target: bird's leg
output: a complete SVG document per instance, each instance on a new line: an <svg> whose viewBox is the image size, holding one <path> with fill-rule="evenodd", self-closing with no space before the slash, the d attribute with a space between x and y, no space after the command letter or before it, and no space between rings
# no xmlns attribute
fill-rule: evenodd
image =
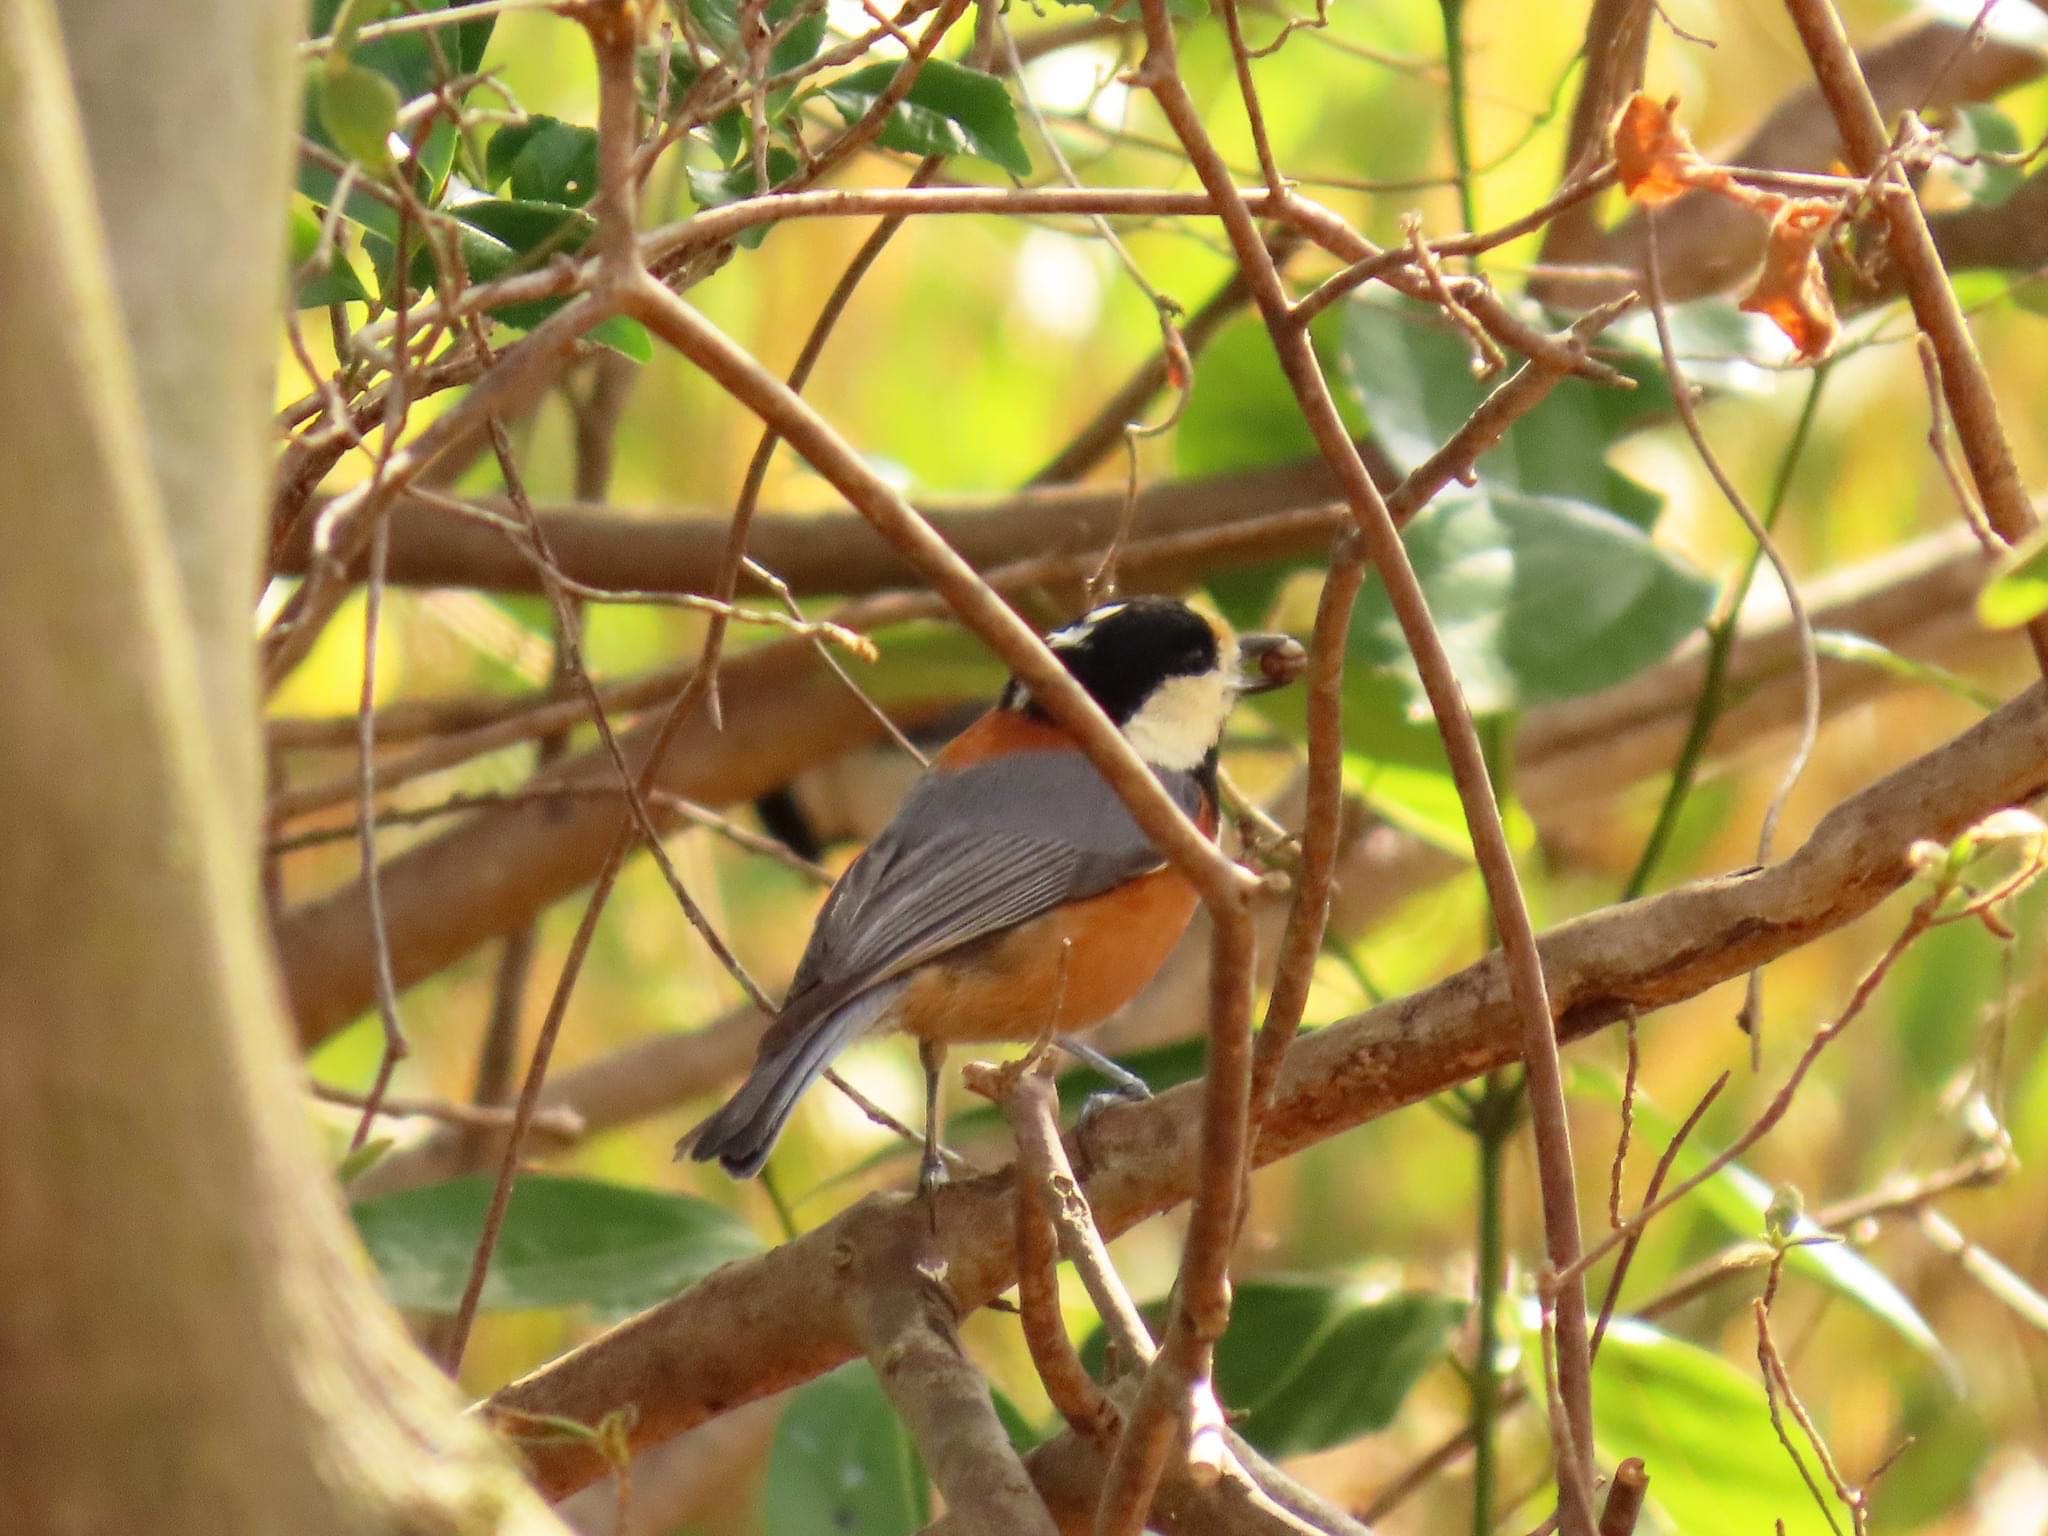
<svg viewBox="0 0 2048 1536"><path fill-rule="evenodd" d="M940 1104L946 1046L941 1042L919 1039L919 1058L926 1077L926 1121L924 1146L919 1168L917 1192L920 1197L926 1196L947 1179L941 1132Z"/></svg>

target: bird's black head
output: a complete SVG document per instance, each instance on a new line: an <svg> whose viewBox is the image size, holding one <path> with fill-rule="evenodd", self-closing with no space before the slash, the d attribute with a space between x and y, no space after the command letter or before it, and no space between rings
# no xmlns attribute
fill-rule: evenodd
<svg viewBox="0 0 2048 1536"><path fill-rule="evenodd" d="M1194 769L1214 751L1237 695L1277 687L1299 675L1303 654L1298 643L1282 635L1236 635L1174 598L1141 596L1103 604L1046 637L1047 644L1146 760L1161 768ZM1003 695L1005 707L1037 710L1023 686L1013 679Z"/></svg>

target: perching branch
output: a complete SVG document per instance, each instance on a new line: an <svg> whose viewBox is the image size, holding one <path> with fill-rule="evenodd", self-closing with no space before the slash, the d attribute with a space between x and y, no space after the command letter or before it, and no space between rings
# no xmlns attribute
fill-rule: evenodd
<svg viewBox="0 0 2048 1536"><path fill-rule="evenodd" d="M1644 1016L1786 953L1861 916L1910 877L1909 848L1918 839L1948 840L1993 810L2027 801L2048 788L2048 687L2038 685L1976 726L1842 802L1790 857L1768 869L1703 881L1575 920L1544 935L1541 956L1564 1041L1590 1034L1633 1011ZM895 1222L930 1223L930 1208L879 1195L773 1252L724 1268L677 1299L634 1318L498 1393L487 1407L556 1413L590 1423L626 1402L636 1405L635 1446L662 1440L739 1404L814 1376L852 1357L860 1347L837 1286L835 1252L883 1240ZM1498 954L1438 983L1304 1038L1288 1056L1254 1158L1264 1165L1519 1057L1521 1029ZM1090 1127L1087 1193L1100 1231L1112 1237L1193 1193L1201 1115L1200 1085L1186 1085L1143 1104L1104 1110ZM1014 1281L1011 1174L1007 1171L944 1188L936 1198L938 1231L952 1289L963 1309L984 1304ZM556 1496L604 1474L605 1463L585 1446L563 1443L532 1448L535 1476Z"/></svg>

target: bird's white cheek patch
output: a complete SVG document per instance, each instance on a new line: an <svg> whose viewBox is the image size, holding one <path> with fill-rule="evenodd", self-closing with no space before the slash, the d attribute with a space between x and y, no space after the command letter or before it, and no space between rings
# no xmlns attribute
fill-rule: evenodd
<svg viewBox="0 0 2048 1536"><path fill-rule="evenodd" d="M1196 769L1219 740L1235 694L1228 681L1232 671L1220 668L1213 673L1171 679L1159 686L1123 728L1123 733L1142 759L1157 767L1185 771Z"/></svg>

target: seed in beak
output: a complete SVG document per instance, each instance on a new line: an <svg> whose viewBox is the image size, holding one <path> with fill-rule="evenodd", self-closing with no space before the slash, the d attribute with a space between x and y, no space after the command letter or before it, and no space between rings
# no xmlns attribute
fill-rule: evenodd
<svg viewBox="0 0 2048 1536"><path fill-rule="evenodd" d="M1298 680L1305 672L1308 658L1305 648L1290 636L1279 634L1259 634L1241 637L1240 654L1244 664L1244 675L1240 682L1241 691L1262 692L1288 685Z"/></svg>

